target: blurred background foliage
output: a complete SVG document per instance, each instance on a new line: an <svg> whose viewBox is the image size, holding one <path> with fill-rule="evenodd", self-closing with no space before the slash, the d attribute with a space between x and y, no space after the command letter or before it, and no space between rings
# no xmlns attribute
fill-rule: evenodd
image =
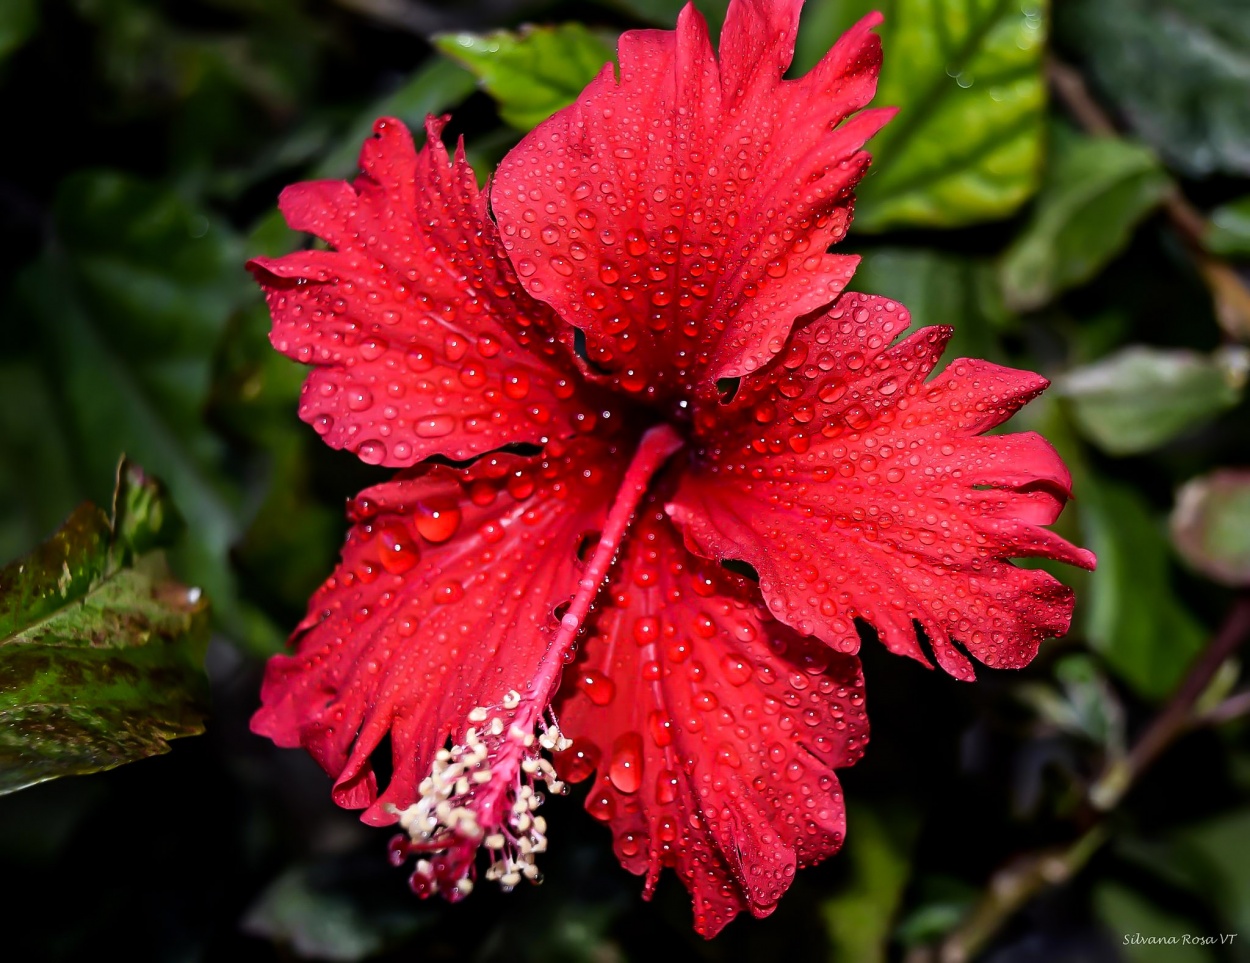
<svg viewBox="0 0 1250 963"><path fill-rule="evenodd" d="M551 802L552 847L544 886L505 896L485 890L460 906L416 902L384 858L385 837L329 804L327 782L311 761L247 734L263 657L277 649L337 555L344 499L383 474L323 445L294 415L302 371L267 347L267 312L241 263L300 244L275 213L276 192L298 178L351 176L359 144L378 114L397 115L418 130L425 114L449 112L482 178L524 131L573 98L611 53L622 28L674 23L676 0L459 0L3 0L0 4L0 86L7 137L0 168L0 561L28 554L84 500L112 504L122 453L166 484L168 494L124 464L113 514L83 509L40 551L0 573L0 723L11 738L63 682L31 660L53 624L69 646L91 635L58 607L56 595L98 603L127 676L111 676L144 739L35 746L0 738L1 789L64 773L108 768L200 728L195 659L205 636L200 591L213 603L208 734L176 743L171 753L98 775L53 781L0 798L0 856L8 874L3 947L11 959L79 960L116 946L134 960L643 960L658 954L703 960L956 961L1250 961L1250 694L1238 649L1250 629L1250 405L1250 14L1242 0L1007 0L808 0L794 69L805 71L862 12L883 9L885 58L878 101L902 110L876 141L848 246L864 256L853 288L900 298L922 324L954 324L956 352L1043 371L1056 386L1011 425L1044 432L1073 467L1077 496L1059 528L1100 555L1096 573L1056 572L1078 590L1075 630L1020 674L983 669L974 687L865 648L874 735L866 760L845 775L851 829L843 855L801 875L772 918L739 921L712 944L693 936L686 894L670 876L647 905L576 797ZM1215 945L1124 945L1128 935L1241 935ZM73 909L48 929L48 894L70 891ZM145 610L125 586L159 586L160 611ZM715 31L726 3L705 1Z"/></svg>

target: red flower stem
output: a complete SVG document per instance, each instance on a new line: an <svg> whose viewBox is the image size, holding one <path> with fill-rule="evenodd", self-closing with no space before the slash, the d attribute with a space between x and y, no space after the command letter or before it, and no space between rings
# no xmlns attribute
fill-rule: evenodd
<svg viewBox="0 0 1250 963"><path fill-rule="evenodd" d="M550 700L557 686L566 655L572 646L620 548L638 505L645 494L654 475L684 443L675 430L667 424L659 424L649 429L643 436L626 472L608 515L599 541L580 581L578 590L561 620L561 627L540 662L534 679L533 692L537 698L540 712Z"/></svg>

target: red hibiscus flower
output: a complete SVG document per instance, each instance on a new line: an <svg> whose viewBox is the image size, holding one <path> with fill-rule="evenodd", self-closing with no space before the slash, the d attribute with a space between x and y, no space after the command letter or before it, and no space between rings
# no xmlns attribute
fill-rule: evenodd
<svg viewBox="0 0 1250 963"><path fill-rule="evenodd" d="M504 159L486 197L460 151L449 158L434 119L419 153L401 123L379 120L355 182L309 182L286 189L280 203L291 227L318 235L333 248L250 262L270 302L275 347L312 367L299 412L329 443L401 473L355 498L342 561L295 631L296 653L271 659L253 728L283 746L303 745L334 778L333 797L374 824L399 823L394 859L416 856L413 889L460 899L483 872L506 887L539 877L535 858L547 845L540 791L596 776L586 808L612 828L618 858L652 887L663 866L673 867L693 894L696 929L711 937L740 910L768 914L797 870L837 851L846 829L836 769L856 762L868 738L856 623L872 626L886 647L927 663L922 638L945 670L972 679L967 652L988 665L1017 668L1070 623L1072 593L1046 573L1013 566L1012 557L1041 556L1090 567L1094 557L1046 531L1069 496L1070 477L1054 451L1036 434L984 436L1047 385L1035 374L959 359L929 381L950 331L909 329L907 311L887 299L843 292L857 258L825 253L847 231L856 183L870 161L862 146L892 113L869 109L881 56L873 15L856 25L806 77L786 81L801 0L733 0L715 55L701 15L687 6L675 31L634 31L620 38L620 79L609 64L574 104L542 124ZM370 758L388 736L394 773L379 787ZM722 559L748 563L759 582L727 570Z"/></svg>

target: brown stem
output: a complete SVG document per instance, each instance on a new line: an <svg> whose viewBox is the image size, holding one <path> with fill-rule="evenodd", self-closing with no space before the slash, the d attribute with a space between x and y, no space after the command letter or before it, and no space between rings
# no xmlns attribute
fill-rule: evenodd
<svg viewBox="0 0 1250 963"><path fill-rule="evenodd" d="M1107 834L1103 825L1096 825L1072 844L1028 854L1019 857L993 875L984 894L958 927L947 936L938 953L938 963L964 963L974 957L1012 916L1042 890L1064 883L1077 874L1106 840Z"/></svg>
<svg viewBox="0 0 1250 963"><path fill-rule="evenodd" d="M1124 759L1112 764L1089 791L1090 803L1103 815L1116 807L1138 778L1173 742L1199 722L1218 722L1250 709L1250 693L1239 694L1196 721L1192 709L1221 666L1250 637L1250 591L1238 596L1219 630L1162 711L1150 723ZM982 897L956 929L943 941L938 954L939 963L962 963L973 958L1017 911L1044 890L1073 878L1108 837L1105 821L1099 821L1069 847L1023 855L993 874ZM1232 715L1219 711L1229 705Z"/></svg>
<svg viewBox="0 0 1250 963"><path fill-rule="evenodd" d="M1211 225L1206 217L1188 201L1178 187L1174 185L1163 200L1165 213L1177 234L1182 238L1199 272L1211 293L1221 327L1232 337L1250 340L1250 290L1237 272L1226 263L1210 254L1204 246ZM1117 136L1117 130L1111 118L1093 98L1081 74L1074 68L1051 57L1046 62L1047 78L1058 99L1081 126L1090 134L1101 137Z"/></svg>
<svg viewBox="0 0 1250 963"><path fill-rule="evenodd" d="M1117 131L1111 119L1091 96L1082 76L1076 69L1049 56L1045 64L1046 75L1051 87L1068 110L1086 131L1097 136L1117 136Z"/></svg>
<svg viewBox="0 0 1250 963"><path fill-rule="evenodd" d="M1161 713L1155 717L1124 759L1112 765L1090 790L1089 797L1095 808L1105 812L1115 807L1144 771L1181 735L1194 725L1193 706L1208 686L1221 665L1240 647L1250 633L1250 593L1242 593L1235 601L1223 624L1212 641L1202 653L1179 688Z"/></svg>

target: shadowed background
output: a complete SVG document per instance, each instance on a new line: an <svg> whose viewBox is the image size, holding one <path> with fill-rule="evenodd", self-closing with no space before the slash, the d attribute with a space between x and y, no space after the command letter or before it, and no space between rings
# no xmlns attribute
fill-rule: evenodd
<svg viewBox="0 0 1250 963"><path fill-rule="evenodd" d="M674 23L674 0L605 0L598 4L503 0L5 0L0 5L0 101L6 137L0 152L0 563L27 554L86 498L108 508L122 453L162 480L186 527L164 530L173 574L212 601L207 731L152 759L0 795L0 857L7 879L0 953L21 960L81 960L112 947L134 960L645 960L664 954L699 960L1114 961L1250 961L1250 695L1236 651L1250 628L1250 472L1250 421L1244 391L1250 352L1250 17L1240 0L1058 0L809 0L794 69L807 70L864 11L883 9L885 63L877 103L902 109L876 142L848 247L865 257L851 288L899 298L922 324L954 324L952 351L1043 372L1056 386L1008 426L1045 433L1072 466L1077 492L1058 529L1100 556L1096 574L1055 569L1078 593L1073 631L1020 673L980 668L971 687L864 645L872 739L865 760L842 776L850 808L848 842L839 857L802 873L770 919L739 919L710 944L692 933L688 895L669 873L651 904L612 857L608 832L580 810L582 792L547 803L552 842L543 885L504 896L483 885L465 904L418 903L386 860L386 835L330 804L328 779L303 752L278 750L247 731L265 656L277 650L338 555L344 499L390 473L325 447L295 415L302 370L267 346L268 314L242 262L301 244L275 213L278 190L304 177L348 177L374 117L390 113L418 129L426 113L452 113L448 139L463 135L480 178L528 128L573 99L629 27ZM1123 937L1235 934L1238 940L1215 946L1125 946ZM0 694L21 688L0 659ZM726 4L699 3L716 26ZM0 584L0 610L14 604L11 585Z"/></svg>

